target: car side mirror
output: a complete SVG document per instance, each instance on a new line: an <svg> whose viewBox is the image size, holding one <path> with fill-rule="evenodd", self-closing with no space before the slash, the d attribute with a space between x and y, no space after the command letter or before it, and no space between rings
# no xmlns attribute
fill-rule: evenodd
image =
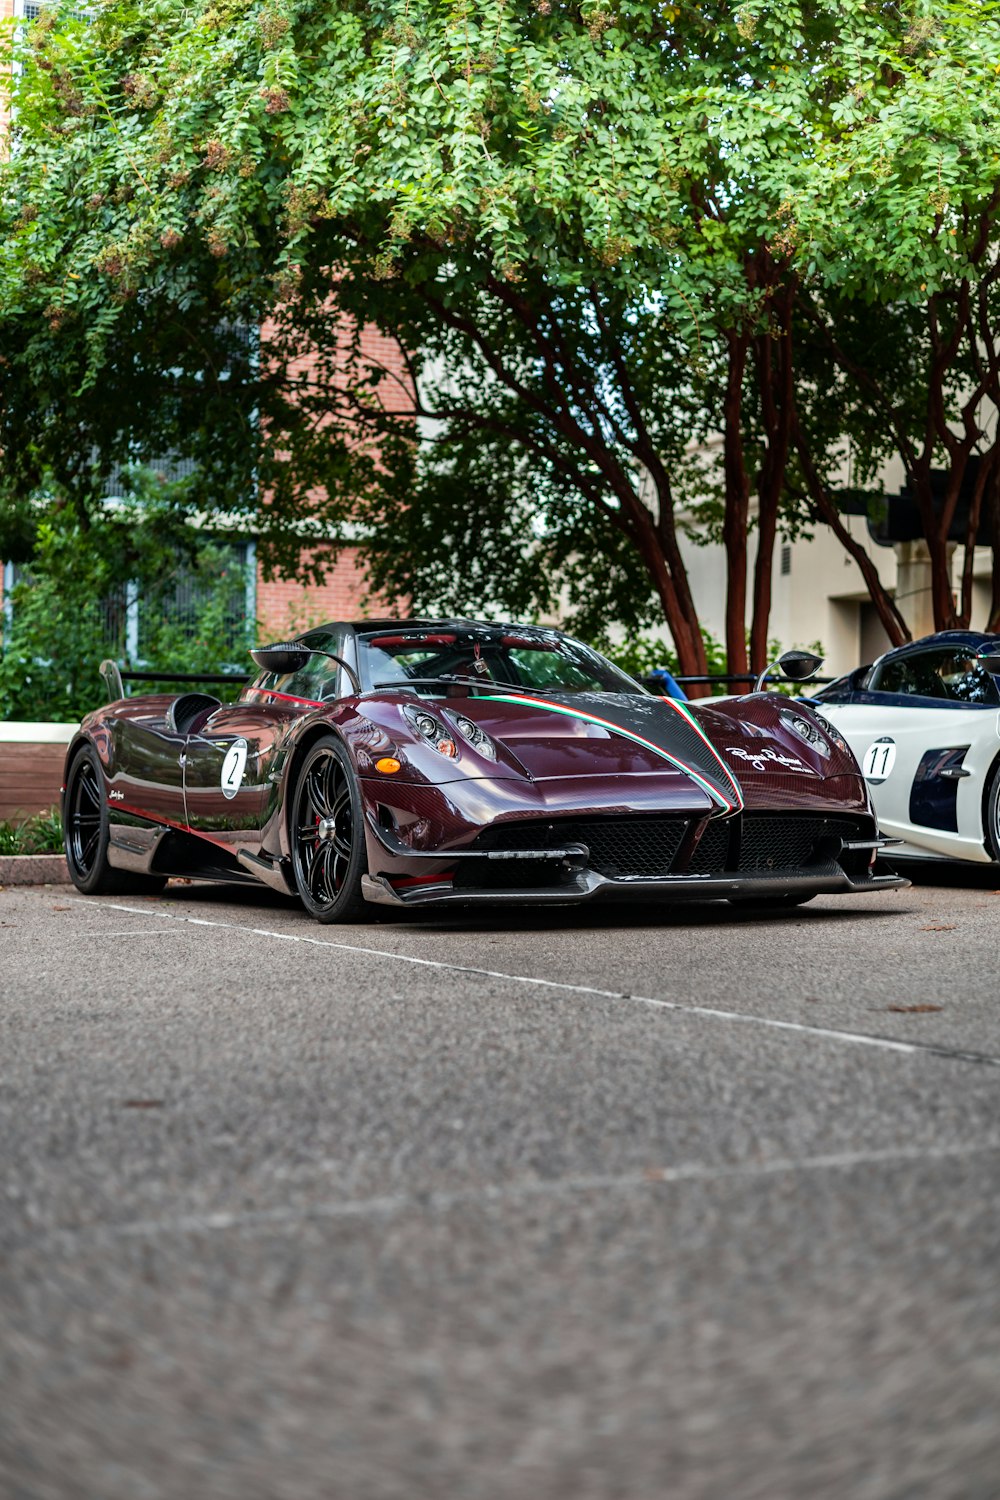
<svg viewBox="0 0 1000 1500"><path fill-rule="evenodd" d="M806 650L794 649L784 653L776 662L785 677L794 682L807 681L818 673L823 664L823 658Z"/></svg>
<svg viewBox="0 0 1000 1500"><path fill-rule="evenodd" d="M988 672L994 675L1000 676L1000 652L991 652L977 658L979 665Z"/></svg>
<svg viewBox="0 0 1000 1500"><path fill-rule="evenodd" d="M255 663L264 671L283 674L300 670L305 666L312 654L309 648L295 642L273 644L251 650L250 654Z"/></svg>
<svg viewBox="0 0 1000 1500"><path fill-rule="evenodd" d="M775 668L779 668L784 676L791 681L804 682L815 676L823 664L823 658L811 652L798 648L794 648L786 652L760 674L752 691L757 692L762 691L767 678Z"/></svg>

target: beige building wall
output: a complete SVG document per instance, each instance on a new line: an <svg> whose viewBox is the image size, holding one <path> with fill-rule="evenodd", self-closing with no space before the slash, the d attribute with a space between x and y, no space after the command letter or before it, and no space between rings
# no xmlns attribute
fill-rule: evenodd
<svg viewBox="0 0 1000 1500"><path fill-rule="evenodd" d="M856 564L828 529L818 527L812 539L778 544L775 551L772 606L769 635L783 646L821 644L825 657L824 674L837 676L874 659L890 645ZM846 517L850 532L874 561L883 584L893 594L915 638L933 632L929 568L923 543L883 548L872 541L863 517ZM704 626L719 640L725 639L725 559L722 546L699 547L689 544L684 551L695 599ZM976 549L971 629L984 629L990 605L992 557L989 548ZM956 548L952 561L952 581L957 596L960 591L961 551ZM751 533L749 593L752 589L752 570L755 557L755 533Z"/></svg>
<svg viewBox="0 0 1000 1500"><path fill-rule="evenodd" d="M825 654L825 674L839 675L879 654L889 645L856 564L828 529L818 527L812 538L789 543L779 541L775 550L769 635L783 647L820 643ZM703 547L688 544L684 551L696 604L704 627L719 641L725 640L725 553L720 544ZM895 588L897 563L894 549L879 547L871 540L863 517L850 517L846 519L850 532L873 560L884 583L891 590ZM752 573L756 558L756 531L750 534L748 593L748 627L752 602Z"/></svg>
<svg viewBox="0 0 1000 1500"><path fill-rule="evenodd" d="M812 536L790 543L778 541L775 550L769 635L783 646L821 644L825 657L824 674L837 676L874 659L890 645L857 565L827 528L817 525ZM864 517L844 517L849 530L875 564L883 584L893 594L915 638L933 631L929 565L923 543L884 547L872 541ZM725 639L725 555L721 545L697 546L689 542L683 550L702 624L719 640ZM989 548L978 548L975 559L972 628L983 628L989 613L992 557ZM885 494L897 493L906 481L900 461L887 465L881 480ZM752 572L756 555L756 532L751 530L748 587L748 627L752 600ZM954 549L952 583L958 595L961 579L961 549ZM847 464L835 482L847 487L850 482Z"/></svg>

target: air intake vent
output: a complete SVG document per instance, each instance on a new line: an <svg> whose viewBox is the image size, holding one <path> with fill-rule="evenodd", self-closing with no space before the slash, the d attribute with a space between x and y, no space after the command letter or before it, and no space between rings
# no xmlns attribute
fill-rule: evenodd
<svg viewBox="0 0 1000 1500"><path fill-rule="evenodd" d="M476 839L476 849L519 850L558 848L568 844L584 844L590 851L589 867L611 878L622 876L665 877L670 872L687 826L687 820L682 817L639 817L523 822L494 826Z"/></svg>

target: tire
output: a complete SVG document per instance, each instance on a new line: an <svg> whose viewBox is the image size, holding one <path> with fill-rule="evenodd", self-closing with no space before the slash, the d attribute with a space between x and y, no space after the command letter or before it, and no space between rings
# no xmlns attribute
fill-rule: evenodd
<svg viewBox="0 0 1000 1500"><path fill-rule="evenodd" d="M94 748L86 743L75 754L68 773L64 806L64 843L70 876L77 889L86 894L152 894L162 890L167 878L121 871L111 867L108 858L110 829L102 766Z"/></svg>
<svg viewBox="0 0 1000 1500"><path fill-rule="evenodd" d="M330 735L316 742L308 751L297 776L291 801L290 839L293 871L297 892L308 913L322 924L356 921L368 915L371 909L362 896L361 881L368 868L361 796L348 756L337 737Z"/></svg>
<svg viewBox="0 0 1000 1500"><path fill-rule="evenodd" d="M987 851L993 860L1000 862L1000 761L992 770L983 800L984 838Z"/></svg>

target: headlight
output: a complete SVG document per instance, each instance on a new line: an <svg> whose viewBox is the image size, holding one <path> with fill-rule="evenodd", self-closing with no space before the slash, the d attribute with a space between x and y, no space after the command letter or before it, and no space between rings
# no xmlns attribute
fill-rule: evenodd
<svg viewBox="0 0 1000 1500"><path fill-rule="evenodd" d="M781 711L778 717L783 726L824 758L829 758L832 752L832 745L823 730L830 730L824 721L814 722L790 711ZM835 738L830 731L830 739Z"/></svg>
<svg viewBox="0 0 1000 1500"><path fill-rule="evenodd" d="M406 707L404 711L410 722L419 735L428 741L440 754L450 759L458 759L458 750L453 738L437 718L425 710Z"/></svg>
<svg viewBox="0 0 1000 1500"><path fill-rule="evenodd" d="M490 760L495 761L497 756L496 746L487 734L477 725L467 718L461 715L452 715L452 721L460 735L478 752Z"/></svg>
<svg viewBox="0 0 1000 1500"><path fill-rule="evenodd" d="M853 758L853 754L847 741L837 728L819 712L813 711L813 720L819 724L824 733L837 749Z"/></svg>

